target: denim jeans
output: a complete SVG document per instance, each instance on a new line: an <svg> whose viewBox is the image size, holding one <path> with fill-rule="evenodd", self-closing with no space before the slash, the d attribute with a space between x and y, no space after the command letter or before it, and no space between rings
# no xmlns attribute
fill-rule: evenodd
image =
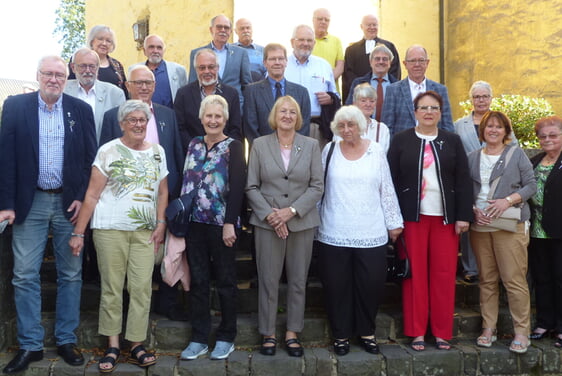
<svg viewBox="0 0 562 376"><path fill-rule="evenodd" d="M50 229L52 234L57 273L57 288L55 334L57 346L69 343L77 343L77 338L74 332L79 324L82 278L81 274L82 256L73 256L68 245L73 226L63 213L67 208L62 208L62 195L36 191L30 211L22 224L13 226L14 277L12 281L14 288L15 301L17 313L17 336L21 349L34 351L43 350L44 329L41 324L41 295L40 268L43 261L45 247Z"/></svg>

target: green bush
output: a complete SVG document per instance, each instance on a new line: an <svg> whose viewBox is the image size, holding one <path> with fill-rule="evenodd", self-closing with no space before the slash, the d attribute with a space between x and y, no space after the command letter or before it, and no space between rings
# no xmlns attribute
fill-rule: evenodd
<svg viewBox="0 0 562 376"><path fill-rule="evenodd" d="M534 98L526 96L504 94L498 97L494 97L491 104L490 109L496 111L500 111L506 114L511 121L516 136L522 148L538 148L539 145L535 135L534 127L537 120L544 117L551 116L554 114L551 104L545 98ZM459 103L465 115L469 114L472 110L472 104L470 99Z"/></svg>

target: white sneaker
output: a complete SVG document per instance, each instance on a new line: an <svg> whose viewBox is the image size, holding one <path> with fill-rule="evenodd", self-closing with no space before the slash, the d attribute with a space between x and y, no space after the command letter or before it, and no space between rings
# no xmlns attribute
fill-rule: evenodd
<svg viewBox="0 0 562 376"><path fill-rule="evenodd" d="M181 359L184 360L193 360L202 355L206 354L208 351L208 346L204 344L195 342L191 342L181 353Z"/></svg>
<svg viewBox="0 0 562 376"><path fill-rule="evenodd" d="M218 360L227 358L234 350L234 344L230 342L221 341L217 341L214 349L211 354L210 358L214 360Z"/></svg>

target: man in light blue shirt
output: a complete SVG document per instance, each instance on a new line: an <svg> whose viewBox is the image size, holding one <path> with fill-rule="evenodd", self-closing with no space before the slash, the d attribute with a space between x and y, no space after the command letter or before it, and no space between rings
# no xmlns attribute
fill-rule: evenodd
<svg viewBox="0 0 562 376"><path fill-rule="evenodd" d="M251 22L248 19L242 18L236 21L235 31L238 37L238 42L234 44L245 49L249 57L252 82L260 81L266 77L266 69L263 63L263 53L264 47L253 42L253 31Z"/></svg>

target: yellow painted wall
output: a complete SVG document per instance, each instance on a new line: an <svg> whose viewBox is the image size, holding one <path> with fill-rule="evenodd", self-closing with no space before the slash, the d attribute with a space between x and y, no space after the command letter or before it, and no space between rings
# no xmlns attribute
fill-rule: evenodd
<svg viewBox="0 0 562 376"><path fill-rule="evenodd" d="M562 32L560 26L562 19L562 0L525 1L517 0L493 2L481 0L460 1L456 0L446 0L447 8L445 26L447 36L445 77L449 89L454 117L462 115L457 102L467 99L470 86L475 80L485 80L491 84L496 96L503 94L517 94L544 97L553 105L555 113L559 113L562 108L562 99L559 88L562 75L560 68L560 59L562 55Z"/></svg>

